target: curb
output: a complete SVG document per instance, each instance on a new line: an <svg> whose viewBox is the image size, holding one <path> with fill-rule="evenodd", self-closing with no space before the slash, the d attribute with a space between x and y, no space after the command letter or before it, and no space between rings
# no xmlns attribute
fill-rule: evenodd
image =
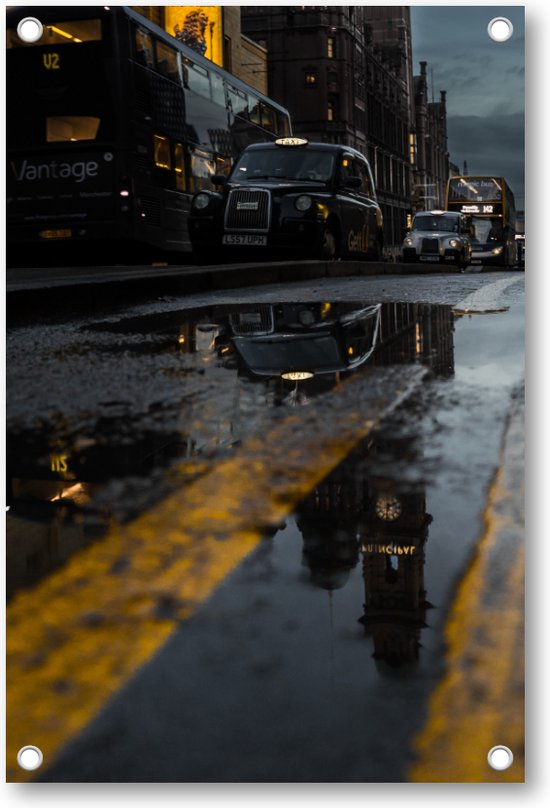
<svg viewBox="0 0 550 808"><path fill-rule="evenodd" d="M392 263L355 261L338 261L334 262L314 261L286 262L244 263L221 266L154 266L116 267L96 266L70 268L44 267L6 268L6 290L8 294L74 287L125 284L129 282L138 282L149 284L168 280L172 283L181 284L181 291L194 292L234 288L245 286L322 278L327 277L331 278L352 276L413 275L459 273L459 269L450 265Z"/></svg>

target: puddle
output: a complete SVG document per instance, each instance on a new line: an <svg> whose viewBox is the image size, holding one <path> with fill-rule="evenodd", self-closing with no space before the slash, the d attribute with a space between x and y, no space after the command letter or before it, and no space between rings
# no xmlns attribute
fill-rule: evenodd
<svg viewBox="0 0 550 808"><path fill-rule="evenodd" d="M22 416L18 419L17 377L9 381L7 465L8 469L8 595L41 579L83 546L105 534L110 520L127 521L178 487L207 472L218 459L235 450L250 435L261 434L269 420L294 408L307 407L308 402L369 367L416 363L427 365L438 379L464 378L465 387L484 379L499 354L486 342L491 355L482 363L476 322L455 316L450 307L421 304L345 303L294 303L218 306L96 324L82 329L83 345L59 347L55 359L39 375L27 376ZM400 447L408 484L419 476L408 454L409 447ZM496 329L505 345L514 336L502 319ZM147 356L155 372L142 383L139 373ZM423 403L411 402L411 416L421 416ZM388 480L396 461L394 456L386 460ZM437 460L437 434L433 458L424 458L424 467ZM68 384L50 385L49 372ZM97 366L109 381L107 386L94 374ZM458 328L465 353L455 344ZM510 374L517 369L510 350ZM25 426L25 422L38 420L41 426ZM386 547L380 538L369 543ZM456 417L451 406L447 419ZM48 396L48 408L40 404ZM386 506L391 515L391 496Z"/></svg>

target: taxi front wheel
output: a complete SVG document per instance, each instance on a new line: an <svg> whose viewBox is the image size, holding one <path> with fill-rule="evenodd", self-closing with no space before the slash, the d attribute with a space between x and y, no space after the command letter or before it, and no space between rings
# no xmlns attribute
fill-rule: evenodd
<svg viewBox="0 0 550 808"><path fill-rule="evenodd" d="M324 229L321 250L321 258L324 260L337 260L339 256L338 243L336 234L330 225Z"/></svg>

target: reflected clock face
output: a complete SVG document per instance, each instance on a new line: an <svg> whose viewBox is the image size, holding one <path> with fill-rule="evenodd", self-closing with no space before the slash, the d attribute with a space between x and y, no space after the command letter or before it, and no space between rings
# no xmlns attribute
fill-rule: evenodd
<svg viewBox="0 0 550 808"><path fill-rule="evenodd" d="M377 517L385 521L394 521L400 517L402 510L401 504L398 498L393 495L382 494L377 497L375 508Z"/></svg>

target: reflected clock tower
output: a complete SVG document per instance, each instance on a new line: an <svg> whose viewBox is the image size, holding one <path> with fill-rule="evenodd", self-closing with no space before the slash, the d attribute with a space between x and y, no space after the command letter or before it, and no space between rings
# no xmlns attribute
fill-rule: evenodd
<svg viewBox="0 0 550 808"><path fill-rule="evenodd" d="M374 657L395 667L415 660L418 656L421 629L426 627L426 612L432 605L427 601L424 583L425 545L428 537L428 527L433 518L426 511L424 491L400 491L391 481L377 480L371 483L371 499L364 531L361 537L361 548L365 594L364 613L360 620L374 644Z"/></svg>

